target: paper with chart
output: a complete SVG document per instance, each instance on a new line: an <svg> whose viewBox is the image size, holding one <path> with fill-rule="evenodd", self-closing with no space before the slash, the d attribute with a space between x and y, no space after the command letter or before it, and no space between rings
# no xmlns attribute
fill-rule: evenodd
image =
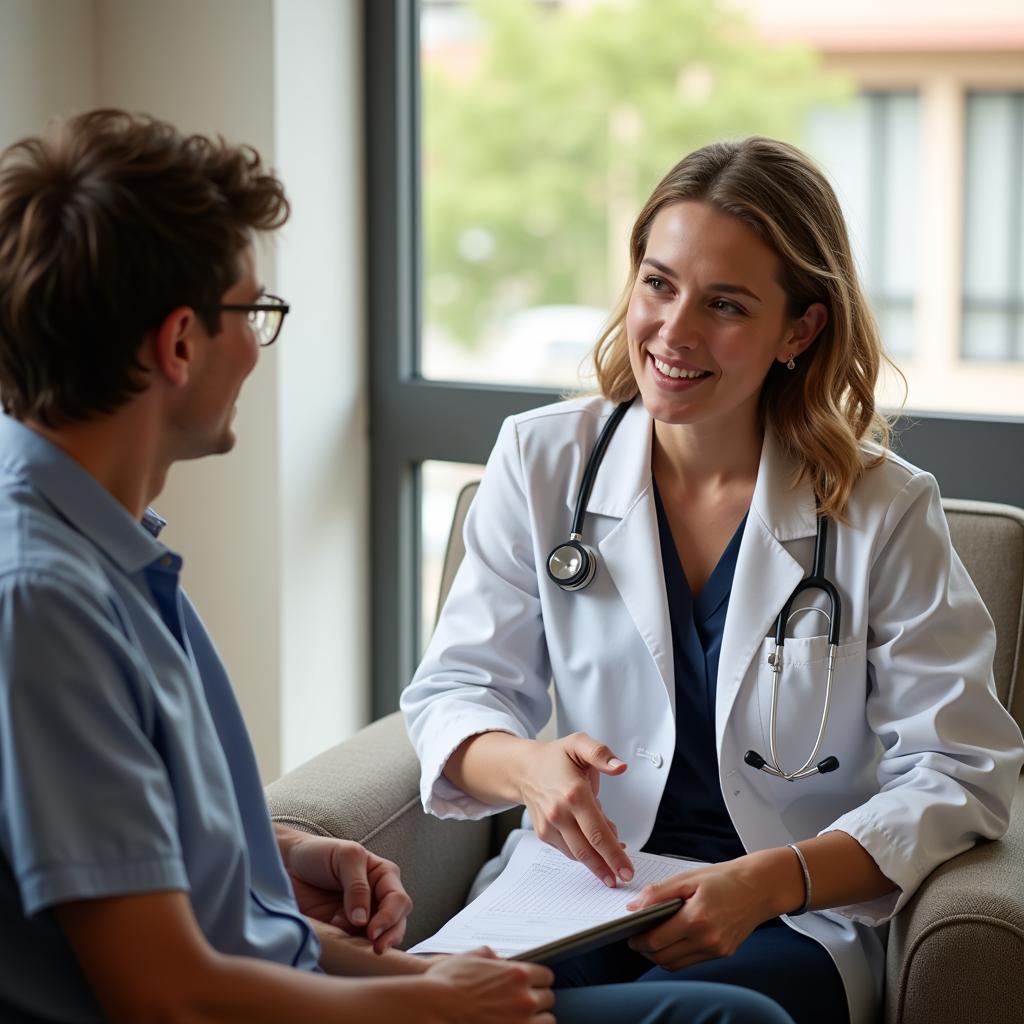
<svg viewBox="0 0 1024 1024"><path fill-rule="evenodd" d="M540 840L533 832L527 832L518 844L506 868L486 891L449 921L435 935L413 947L409 953L460 953L488 944L499 956L508 957L628 914L626 906L645 885L701 865L697 862L627 850L636 872L633 881L609 889L584 867Z"/></svg>

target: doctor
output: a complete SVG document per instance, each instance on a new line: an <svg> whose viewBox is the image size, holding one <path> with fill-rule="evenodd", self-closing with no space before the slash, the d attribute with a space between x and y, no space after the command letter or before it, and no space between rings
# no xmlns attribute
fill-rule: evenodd
<svg viewBox="0 0 1024 1024"><path fill-rule="evenodd" d="M402 704L421 761L423 806L440 817L478 817L522 803L538 835L612 885L633 875L624 846L707 861L644 893L638 905L680 895L687 902L673 918L640 937L575 960L558 971L561 986L658 979L723 981L763 991L802 1022L871 1022L880 1011L886 923L938 864L1006 829L1012 789L1024 759L1020 732L993 694L994 629L976 590L952 548L934 479L887 451L888 427L873 406L882 345L857 277L842 213L826 178L802 152L780 142L756 138L708 146L683 159L657 186L631 232L631 280L594 356L601 394L532 411L505 422L466 523L466 554L432 642ZM776 619L803 579L821 569L836 594L815 587L797 593L778 633ZM616 408L623 411L595 468L597 441ZM552 712L553 679L559 739L535 739ZM573 515L589 464L593 475L582 519Z"/></svg>

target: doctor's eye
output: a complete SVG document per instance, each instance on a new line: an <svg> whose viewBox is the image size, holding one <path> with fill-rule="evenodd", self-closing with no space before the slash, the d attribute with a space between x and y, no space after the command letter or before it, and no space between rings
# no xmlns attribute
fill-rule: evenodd
<svg viewBox="0 0 1024 1024"><path fill-rule="evenodd" d="M661 278L654 275L648 275L642 278L643 283L656 292L664 291L667 286L665 281Z"/></svg>
<svg viewBox="0 0 1024 1024"><path fill-rule="evenodd" d="M746 315L746 310L730 300L719 298L711 302L711 308L719 312L741 315Z"/></svg>

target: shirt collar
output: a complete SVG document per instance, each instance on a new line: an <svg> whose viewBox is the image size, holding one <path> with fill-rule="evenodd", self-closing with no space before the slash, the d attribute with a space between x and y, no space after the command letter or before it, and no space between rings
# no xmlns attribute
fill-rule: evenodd
<svg viewBox="0 0 1024 1024"><path fill-rule="evenodd" d="M0 414L0 468L21 479L40 494L70 526L99 548L126 573L135 573L167 553L166 547L155 538L165 522L148 508L140 523L87 471L53 443L10 416Z"/></svg>

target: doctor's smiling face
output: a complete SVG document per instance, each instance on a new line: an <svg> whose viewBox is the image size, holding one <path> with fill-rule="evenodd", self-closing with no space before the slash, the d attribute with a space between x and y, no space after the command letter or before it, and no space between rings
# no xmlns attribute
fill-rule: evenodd
<svg viewBox="0 0 1024 1024"><path fill-rule="evenodd" d="M813 341L827 318L825 307L817 302L793 318L781 279L779 257L749 225L703 201L681 201L664 206L654 217L626 311L625 325L630 363L644 404L654 420L669 424L696 424L732 428L756 424L760 389L773 363L798 357Z"/></svg>

